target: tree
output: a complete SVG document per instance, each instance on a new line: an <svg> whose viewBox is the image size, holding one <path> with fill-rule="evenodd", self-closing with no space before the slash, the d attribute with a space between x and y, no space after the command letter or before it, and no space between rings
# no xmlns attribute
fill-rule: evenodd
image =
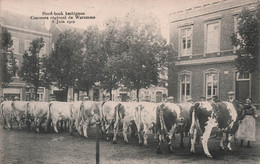
<svg viewBox="0 0 260 164"><path fill-rule="evenodd" d="M11 33L9 33L7 29L4 27L2 27L2 34L1 38L2 40L1 47L2 55L1 64L2 76L3 80L1 85L2 85L3 88L7 87L10 82L12 81L12 77L16 75L17 71L18 68L17 68L15 59L13 51L11 48L13 44L13 42L11 38Z"/></svg>
<svg viewBox="0 0 260 164"><path fill-rule="evenodd" d="M57 87L64 90L65 90L67 94L68 92L69 87L73 87L75 85L76 79L79 79L82 74L83 68L83 52L82 52L84 45L82 41L82 35L74 31L69 30L60 34L55 44L55 48L53 52L51 54L49 60L51 71L52 80L56 82Z"/></svg>
<svg viewBox="0 0 260 164"><path fill-rule="evenodd" d="M110 101L112 98L112 90L118 88L122 79L122 68L123 70L122 64L124 60L123 56L122 55L122 48L124 47L120 47L120 42L124 41L123 40L122 36L120 36L120 29L119 22L115 19L113 20L111 19L106 22L106 27L102 34L101 41L100 62L101 60L101 73L99 77L101 86L104 89L109 92L110 96Z"/></svg>
<svg viewBox="0 0 260 164"><path fill-rule="evenodd" d="M137 16L133 13L127 15L120 36L124 37L124 41L120 42L120 47L124 47L123 57L124 61L123 74L123 79L122 83L130 89L137 89L137 99L139 99L139 92L141 88L147 88L153 85L157 86L162 81L160 78L160 73L164 72L170 63L169 60L169 56L171 52L171 47L167 43L162 37L160 31L156 18L149 16L145 16L141 19L137 19Z"/></svg>
<svg viewBox="0 0 260 164"><path fill-rule="evenodd" d="M251 11L246 8L242 10L238 17L238 25L237 32L231 37L232 43L233 45L237 47L237 48L236 55L237 53L236 65L237 69L241 72L255 72L257 69L257 67L259 59L259 37L260 11L260 7L259 3L256 9L257 10Z"/></svg>
<svg viewBox="0 0 260 164"><path fill-rule="evenodd" d="M44 46L44 42L43 38L35 38L30 44L29 50L24 52L23 58L23 62L21 68L21 70L19 74L21 78L30 84L34 86L34 93L37 99L38 98L37 96L38 88L42 86L43 87L48 87L50 84L49 78L45 78L48 76L48 72L46 70L48 66L47 65L47 58L46 54L43 54L43 57L40 57L40 52L41 50Z"/></svg>
<svg viewBox="0 0 260 164"><path fill-rule="evenodd" d="M97 26L89 26L85 33L84 34L84 45L86 49L85 53L84 51L83 69L82 73L79 77L78 81L77 82L77 89L82 91L86 91L88 96L89 95L89 91L95 84L95 82L99 81L101 73L102 64L101 47L101 35L99 31Z"/></svg>

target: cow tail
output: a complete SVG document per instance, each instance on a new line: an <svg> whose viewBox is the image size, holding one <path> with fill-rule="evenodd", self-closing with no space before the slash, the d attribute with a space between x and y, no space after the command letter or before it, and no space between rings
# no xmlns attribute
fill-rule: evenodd
<svg viewBox="0 0 260 164"><path fill-rule="evenodd" d="M49 105L49 107L47 113L46 125L47 124L46 126L49 127L50 126L51 116L51 109L50 111L52 104L51 102Z"/></svg>
<svg viewBox="0 0 260 164"><path fill-rule="evenodd" d="M3 119L3 109L4 103L1 103L1 117L0 115L1 119Z"/></svg>
<svg viewBox="0 0 260 164"><path fill-rule="evenodd" d="M119 103L115 108L115 124L118 128L119 125L119 121L121 118L119 113L120 111L119 112L121 104Z"/></svg>
<svg viewBox="0 0 260 164"><path fill-rule="evenodd" d="M198 102L194 104L195 105L191 107L190 112L190 118L191 122L190 131L190 135L193 136L194 130L196 127L197 118L196 115L196 108L201 104Z"/></svg>
<svg viewBox="0 0 260 164"><path fill-rule="evenodd" d="M99 111L100 113L100 119L101 123L100 121L102 127L103 125L104 127L104 120L105 122L104 118L103 107L106 102L105 100L104 102L100 103Z"/></svg>

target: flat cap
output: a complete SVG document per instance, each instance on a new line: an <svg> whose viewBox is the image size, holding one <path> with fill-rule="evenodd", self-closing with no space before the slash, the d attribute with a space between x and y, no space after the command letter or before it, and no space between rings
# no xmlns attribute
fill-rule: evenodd
<svg viewBox="0 0 260 164"><path fill-rule="evenodd" d="M234 91L230 91L229 90L228 95L235 95L235 92Z"/></svg>

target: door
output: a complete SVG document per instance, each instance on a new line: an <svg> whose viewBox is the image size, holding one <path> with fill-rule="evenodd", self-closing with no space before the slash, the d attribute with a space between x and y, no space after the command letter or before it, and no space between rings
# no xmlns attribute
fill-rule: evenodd
<svg viewBox="0 0 260 164"><path fill-rule="evenodd" d="M236 95L235 95L237 100L243 103L245 102L246 98L251 97L250 94L251 96L250 83L250 74L248 73L242 73L244 74L237 73L236 78Z"/></svg>
<svg viewBox="0 0 260 164"><path fill-rule="evenodd" d="M158 92L160 91L156 92L156 103L162 102L162 92Z"/></svg>

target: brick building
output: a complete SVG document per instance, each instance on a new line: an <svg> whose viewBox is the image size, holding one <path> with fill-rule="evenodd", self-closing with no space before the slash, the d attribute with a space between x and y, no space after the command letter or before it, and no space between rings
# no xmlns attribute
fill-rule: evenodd
<svg viewBox="0 0 260 164"><path fill-rule="evenodd" d="M23 56L24 52L28 49L33 39L42 37L45 43L45 45L39 55L49 54L51 50L51 42L52 36L45 28L40 22L31 20L27 17L22 15L7 11L1 10L1 26L6 27L11 34L13 42L13 51L15 55L17 67L20 68L23 61ZM32 97L36 97L33 93L34 87L30 85L24 81L22 81L20 77L16 76L11 78L14 80L12 81L7 88L3 88L3 96L10 99L16 96L21 100L28 100ZM48 101L49 99L50 90L43 87L39 87L38 92L39 101Z"/></svg>
<svg viewBox="0 0 260 164"><path fill-rule="evenodd" d="M184 101L190 97L195 100L199 100L201 96L206 97L206 99L210 98L215 95L219 96L220 100L227 100L227 95L228 91L236 91L236 97L240 102L244 102L247 97L251 97L255 103L259 105L260 98L259 94L259 73L250 74L246 72L242 75L237 72L234 61L236 57L236 48L232 45L230 37L237 30L237 16L245 6L250 10L254 10L256 6L257 0L224 0L198 6L170 14L170 41L177 53L176 70L169 69L169 95L176 97L178 102Z"/></svg>

